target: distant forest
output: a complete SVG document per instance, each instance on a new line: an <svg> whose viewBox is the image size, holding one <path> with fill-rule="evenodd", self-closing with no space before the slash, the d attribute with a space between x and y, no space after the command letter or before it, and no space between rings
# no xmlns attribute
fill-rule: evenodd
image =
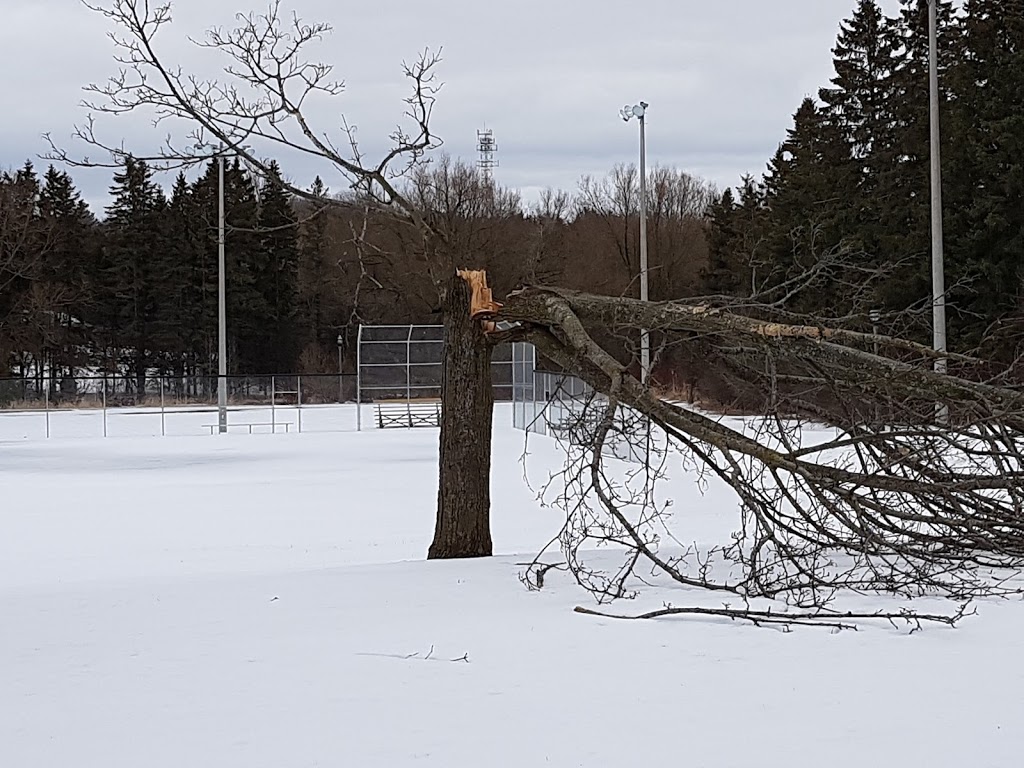
<svg viewBox="0 0 1024 768"><path fill-rule="evenodd" d="M767 298L790 310L856 326L880 310L883 332L929 340L930 294L927 1L906 0L897 18L887 18L873 0L862 0L842 27L834 49L835 78L798 107L792 126L761 176L748 176L724 193L676 168L654 167L648 181L648 228L652 300L707 294ZM146 376L198 377L215 374L217 342L217 166L211 163L194 182L180 175L170 190L160 189L146 163L128 157L113 175L110 205L100 218L83 202L70 174L52 166L40 175L31 163L0 175L0 375L61 378L87 369L128 375L141 388ZM339 336L344 357L350 362L359 323L438 323L436 296L415 238L385 211L346 191L329 191L318 178L303 200L288 194L276 164L264 178L254 179L236 162L228 162L225 181L229 357L231 374L336 372ZM960 7L939 1L946 257L951 349L1007 359L1019 354L1024 322L1024 0L969 0ZM605 294L637 294L639 181L636 166L620 165L601 178L583 177L574 192L549 191L528 207L517 194L483 178L474 166L436 155L404 182L425 214L443 222L448 244L468 266L487 269L497 296L521 283L545 283ZM662 359L657 374L664 380L697 377L699 360Z"/></svg>

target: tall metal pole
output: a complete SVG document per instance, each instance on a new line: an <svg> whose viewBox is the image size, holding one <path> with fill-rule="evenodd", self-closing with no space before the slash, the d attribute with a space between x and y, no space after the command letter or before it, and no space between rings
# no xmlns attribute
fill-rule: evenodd
<svg viewBox="0 0 1024 768"><path fill-rule="evenodd" d="M929 0L930 128L931 200L932 270L933 296L933 346L936 351L945 352L947 348L944 273L943 226L941 183L940 125L937 40L937 0ZM937 359L934 366L936 371L942 373L946 372L946 359Z"/></svg>
<svg viewBox="0 0 1024 768"><path fill-rule="evenodd" d="M640 199L639 203L640 217L640 285L641 301L647 302L649 298L648 265L646 220L646 155L645 132L645 116L646 104L642 104L644 110L639 118L640 134L640 172L639 189ZM643 383L647 382L650 372L650 337L647 329L641 329L641 379Z"/></svg>
<svg viewBox="0 0 1024 768"><path fill-rule="evenodd" d="M338 375L339 391L338 402L339 404L344 401L343 366L343 337L340 333L337 338L338 360Z"/></svg>
<svg viewBox="0 0 1024 768"><path fill-rule="evenodd" d="M226 273L225 246L224 156L222 152L219 157L219 193L218 214L219 218L218 241L218 427L220 433L227 433L227 357L226 322Z"/></svg>
<svg viewBox="0 0 1024 768"><path fill-rule="evenodd" d="M356 382L356 411L357 431L361 431L362 413L361 403L362 385L362 380L361 376L362 366L361 358L362 342L363 327L361 324L358 329L357 344L357 369L356 373L357 377Z"/></svg>

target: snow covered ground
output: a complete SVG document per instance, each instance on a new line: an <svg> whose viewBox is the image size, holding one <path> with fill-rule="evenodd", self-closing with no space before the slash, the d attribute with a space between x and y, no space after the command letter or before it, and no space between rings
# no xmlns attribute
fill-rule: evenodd
<svg viewBox="0 0 1024 768"><path fill-rule="evenodd" d="M351 408L323 409L320 432L310 421L302 434L204 436L209 414L176 417L173 437L154 438L150 415L118 415L121 436L103 439L97 413L65 414L54 439L44 441L36 414L0 419L0 768L408 766L617 766L643 764L698 766L1019 766L1024 752L1024 604L988 603L958 630L932 629L910 636L884 626L837 634L806 628L789 634L717 621L616 622L572 613L587 597L562 574L551 574L545 591L529 594L518 581L518 563L534 554L559 528L555 513L539 509L522 475L523 434L512 431L508 409L499 405L493 482L495 558L470 562L423 562L432 531L435 495L436 430L355 432ZM720 488L701 496L689 478L678 477L672 486L686 539L720 542L733 523L734 504ZM529 475L539 480L559 458L547 438L530 439ZM628 611L706 598L652 590Z"/></svg>

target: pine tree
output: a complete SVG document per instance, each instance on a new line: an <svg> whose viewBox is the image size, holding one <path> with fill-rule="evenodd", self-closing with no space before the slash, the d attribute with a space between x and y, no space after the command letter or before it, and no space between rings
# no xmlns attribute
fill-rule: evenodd
<svg viewBox="0 0 1024 768"><path fill-rule="evenodd" d="M825 105L825 111L851 148L851 156L863 162L865 174L876 166L870 161L889 149L893 141L890 114L892 91L892 77L896 62L893 38L890 33L890 23L874 0L860 0L853 16L843 22L833 53L833 61L836 74L831 82L833 87L819 89L819 97Z"/></svg>
<svg viewBox="0 0 1024 768"><path fill-rule="evenodd" d="M738 296L750 295L752 282L755 277L753 267L762 260L762 251L765 208L762 191L751 175L745 175L736 195L728 188L717 201L710 206L707 216L710 221L708 258L710 266L701 273L701 288L704 293Z"/></svg>
<svg viewBox="0 0 1024 768"><path fill-rule="evenodd" d="M896 59L896 41L893 31L893 22L885 17L875 0L860 0L853 16L844 21L833 52L835 75L831 82L832 87L819 89L823 118L845 146L845 152L837 154L839 186L837 191L842 197L838 222L844 240L848 247L861 251L871 266L882 266L888 259L880 222L882 217L879 186L894 173L896 140L892 113Z"/></svg>
<svg viewBox="0 0 1024 768"><path fill-rule="evenodd" d="M180 385L186 373L196 374L194 354L202 328L201 317L202 297L198 289L197 272L199 240L192 191L183 173L179 173L175 180L163 219L162 240L166 270L161 292L166 299L161 304L158 316L157 346L162 350L163 358L160 365L164 372L173 375L178 395L185 394Z"/></svg>
<svg viewBox="0 0 1024 768"><path fill-rule="evenodd" d="M333 331L327 324L327 293L330 288L326 266L326 252L329 240L328 233L329 215L324 211L326 207L327 189L318 175L310 189L314 199L305 205L309 215L302 225L298 242L299 255L298 278L299 303L301 308L300 321L305 346L313 349L315 356L319 358L319 349L334 344Z"/></svg>
<svg viewBox="0 0 1024 768"><path fill-rule="evenodd" d="M51 381L52 395L56 395L56 377L62 377L60 390L64 394L73 395L75 390L74 367L88 363L81 352L88 341L80 318L85 316L92 301L93 273L98 245L95 219L68 174L50 166L45 174L39 197L39 210L48 234L48 246L43 257L39 278L44 293L51 301L51 368L54 377Z"/></svg>
<svg viewBox="0 0 1024 768"><path fill-rule="evenodd" d="M794 116L794 124L770 163L764 181L766 214L764 253L757 276L760 289L778 286L808 272L821 260L830 257L842 244L841 209L844 204L841 193L841 184L846 148L837 132L813 99L806 98ZM824 307L836 308L835 298L825 290L813 293L805 292L789 303L791 308L812 312Z"/></svg>
<svg viewBox="0 0 1024 768"><path fill-rule="evenodd" d="M162 192L152 178L152 172L146 163L129 156L125 159L123 169L115 173L111 193L113 201L108 208L104 230L106 234L101 275L103 283L99 295L99 318L107 329L110 348L108 367L115 362L125 366L139 394L144 394L148 370L161 358L156 345L161 329L162 302L167 300L163 290L168 272L167 253L161 236L166 203Z"/></svg>
<svg viewBox="0 0 1024 768"><path fill-rule="evenodd" d="M735 265L738 234L735 221L738 207L731 188L727 188L718 200L710 208L708 214L710 221L709 246L709 264L701 273L701 283L703 291L710 294L733 295L738 293L740 286L740 276Z"/></svg>
<svg viewBox="0 0 1024 768"><path fill-rule="evenodd" d="M266 270L268 257L260 242L257 191L252 180L237 159L225 169L225 212L226 224L225 247L229 359L229 371L235 374L265 373L266 369L261 360L267 342L264 336L268 308L265 297L258 286L257 276ZM216 226L211 230L216 244ZM211 221L216 222L216 206Z"/></svg>
<svg viewBox="0 0 1024 768"><path fill-rule="evenodd" d="M290 194L285 190L278 163L271 161L261 190L258 223L260 231L260 249L263 256L262 270L254 274L255 283L266 309L266 315L255 319L263 331L260 335L265 347L259 357L259 365L266 373L282 373L296 370L300 348L297 323L298 313L298 230Z"/></svg>
<svg viewBox="0 0 1024 768"><path fill-rule="evenodd" d="M182 235L190 243L192 264L189 293L193 324L188 353L188 365L193 375L201 376L208 394L212 391L213 379L218 370L218 197L219 191L218 160L208 164L204 172L190 188L187 200L182 196L179 203L189 217ZM229 315L229 330L232 323Z"/></svg>

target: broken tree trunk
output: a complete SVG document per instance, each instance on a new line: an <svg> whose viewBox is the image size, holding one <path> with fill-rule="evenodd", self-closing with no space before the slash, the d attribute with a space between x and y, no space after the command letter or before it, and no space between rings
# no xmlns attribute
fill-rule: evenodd
<svg viewBox="0 0 1024 768"><path fill-rule="evenodd" d="M440 457L438 499L434 539L428 551L428 559L485 557L493 554L490 530L490 478L493 395L491 372L492 345L479 323L471 319L470 290L465 281L453 272L440 290L444 321L444 341L442 371L442 406L440 430Z"/></svg>

